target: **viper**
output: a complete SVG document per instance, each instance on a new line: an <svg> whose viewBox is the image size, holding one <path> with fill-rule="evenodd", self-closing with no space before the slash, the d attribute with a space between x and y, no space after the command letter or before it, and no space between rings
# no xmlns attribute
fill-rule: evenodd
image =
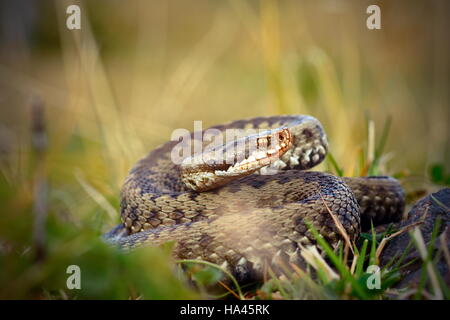
<svg viewBox="0 0 450 320"><path fill-rule="evenodd" d="M316 229L334 248L347 237L354 242L363 230L375 225L399 221L402 217L405 201L404 192L399 182L392 177L382 176L343 178L327 173L307 171L322 162L328 151L328 141L323 127L319 121L313 117L304 115L285 115L238 120L186 135L175 141L170 141L155 149L137 163L126 178L121 194L121 223L106 235L107 239L123 248L128 249L144 246L156 246L169 241L176 242L172 254L179 259L200 259L220 265L234 274L238 279L261 278L267 268L282 261L288 264L302 264L301 248L317 243L310 228Z"/></svg>

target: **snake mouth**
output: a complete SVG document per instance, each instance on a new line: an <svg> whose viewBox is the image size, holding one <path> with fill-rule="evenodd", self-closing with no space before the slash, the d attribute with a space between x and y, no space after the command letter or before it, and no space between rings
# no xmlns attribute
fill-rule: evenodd
<svg viewBox="0 0 450 320"><path fill-rule="evenodd" d="M198 191L203 191L213 189L223 185L237 178L243 177L252 173L275 162L288 150L292 147L294 138L288 127L274 130L267 130L261 133L244 137L215 149L211 150L196 157L187 159L182 165L182 180L189 188Z"/></svg>
<svg viewBox="0 0 450 320"><path fill-rule="evenodd" d="M277 160L292 146L293 138L289 129L284 128L276 134L258 138L257 141L257 149L241 161L227 167L226 170L220 169L213 172L218 176L237 176L253 172L271 164Z"/></svg>

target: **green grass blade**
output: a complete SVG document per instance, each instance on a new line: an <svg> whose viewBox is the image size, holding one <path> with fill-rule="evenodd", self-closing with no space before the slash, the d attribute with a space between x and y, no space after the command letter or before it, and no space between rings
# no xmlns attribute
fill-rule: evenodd
<svg viewBox="0 0 450 320"><path fill-rule="evenodd" d="M191 259L184 259L182 260L177 260L176 263L186 263L201 264L215 268L220 270L221 271L230 278L236 288L236 289L241 300L244 300L245 298L237 281L235 277L229 272L220 266L216 264L207 261Z"/></svg>
<svg viewBox="0 0 450 320"><path fill-rule="evenodd" d="M342 169L340 169L340 168L332 154L329 152L327 156L329 161L333 167L336 173L339 177L342 177L344 174Z"/></svg>
<svg viewBox="0 0 450 320"><path fill-rule="evenodd" d="M392 119L393 118L389 115L384 125L380 141L375 149L374 156L374 158L368 170L368 174L371 175L375 175L378 173L377 171L379 160L381 156L385 146L389 133L391 125Z"/></svg>
<svg viewBox="0 0 450 320"><path fill-rule="evenodd" d="M388 136L390 131L392 120L392 116L390 115L388 115L388 117L385 122L382 133L381 138L377 147L375 151L375 158L378 159L381 155L383 151L387 141Z"/></svg>
<svg viewBox="0 0 450 320"><path fill-rule="evenodd" d="M366 255L368 244L368 239L364 240L360 253L358 257L357 262L355 273L355 276L358 277L362 276L363 272L364 262Z"/></svg>
<svg viewBox="0 0 450 320"><path fill-rule="evenodd" d="M368 299L368 296L365 291L354 277L350 273L347 267L343 261L341 261L330 246L314 227L310 223L306 223L309 229L312 233L318 243L325 252L328 257L337 269L341 275L343 282L347 280L351 283L352 287L359 296L363 299Z"/></svg>
<svg viewBox="0 0 450 320"><path fill-rule="evenodd" d="M371 230L372 234L371 249L370 253L369 264L372 265L377 264L376 252L377 248L377 243L375 230L372 222L371 224Z"/></svg>

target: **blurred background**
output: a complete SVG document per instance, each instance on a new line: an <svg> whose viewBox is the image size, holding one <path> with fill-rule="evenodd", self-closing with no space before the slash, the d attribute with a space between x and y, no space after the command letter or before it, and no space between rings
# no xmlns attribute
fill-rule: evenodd
<svg viewBox="0 0 450 320"><path fill-rule="evenodd" d="M137 298L128 284L115 285L110 280L119 275L132 284L135 278L122 270L141 270L150 261L166 266L167 254L159 251L126 259L93 241L119 221L119 191L127 172L140 157L168 139L175 128L193 129L193 120L202 120L204 127L246 117L286 114L309 114L319 118L327 132L334 161L329 158L318 169L346 175L387 174L399 177L409 195L424 194L450 182L449 104L450 46L448 39L450 3L446 1L342 1L332 0L310 1L228 1L196 0L146 1L142 0L50 1L17 0L0 2L0 197L2 210L0 220L0 297L55 298L86 297ZM167 271L140 281L151 286L142 296L149 298L196 297ZM65 266L72 263L93 266L97 271L89 288L77 294L64 289ZM375 3L381 7L381 31L366 28L367 7ZM81 30L68 30L66 9L72 3L81 7ZM163 281L172 281L176 292L168 290ZM99 274L105 280L98 285Z"/></svg>

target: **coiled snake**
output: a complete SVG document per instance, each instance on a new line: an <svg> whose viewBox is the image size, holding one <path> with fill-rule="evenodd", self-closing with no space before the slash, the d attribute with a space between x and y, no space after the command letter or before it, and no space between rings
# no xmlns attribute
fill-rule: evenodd
<svg viewBox="0 0 450 320"><path fill-rule="evenodd" d="M268 267L278 260L301 265L300 247L316 242L308 226L312 225L331 244L335 246L343 236L332 216L338 219L351 239L357 239L362 228L367 228L371 223L378 224L400 220L404 206L404 193L398 181L389 177L340 178L327 173L304 171L320 163L326 155L328 148L327 138L322 125L314 117L299 115L287 115L246 119L215 126L200 133L192 133L177 141L170 141L154 150L136 164L127 177L122 190L121 207L122 223L106 235L109 240L125 248L132 248L144 245L158 245L168 241L175 241L174 256L183 259L203 259L220 265L229 270L240 279L259 278ZM180 156L180 147L184 147L193 152ZM222 140L213 138L229 136L231 131L233 139ZM196 153L194 147L199 141L202 151ZM180 162L174 161L174 155L179 156Z"/></svg>

